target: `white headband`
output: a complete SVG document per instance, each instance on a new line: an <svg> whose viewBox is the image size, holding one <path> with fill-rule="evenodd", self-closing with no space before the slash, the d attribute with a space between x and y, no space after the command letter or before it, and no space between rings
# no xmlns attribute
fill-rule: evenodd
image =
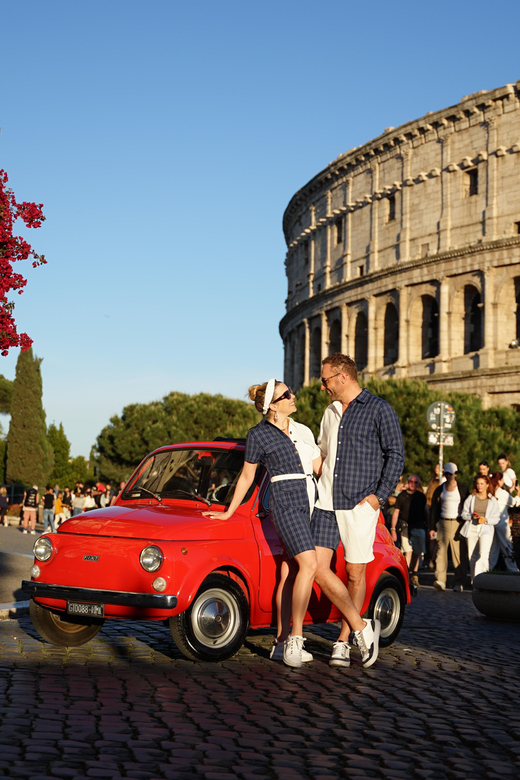
<svg viewBox="0 0 520 780"><path fill-rule="evenodd" d="M270 404L273 399L276 381L273 377L268 381L265 393L263 408L263 414L264 416L268 413Z"/></svg>

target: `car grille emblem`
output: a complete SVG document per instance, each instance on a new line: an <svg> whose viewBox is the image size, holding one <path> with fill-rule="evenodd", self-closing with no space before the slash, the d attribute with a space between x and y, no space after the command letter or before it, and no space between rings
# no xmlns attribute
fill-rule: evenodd
<svg viewBox="0 0 520 780"><path fill-rule="evenodd" d="M84 555L83 560L86 561L94 561L94 562L99 560L99 556L97 555Z"/></svg>

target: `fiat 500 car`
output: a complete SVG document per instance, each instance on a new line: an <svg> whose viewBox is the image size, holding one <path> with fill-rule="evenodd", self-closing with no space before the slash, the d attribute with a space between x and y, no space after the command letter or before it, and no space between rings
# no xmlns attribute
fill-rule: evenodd
<svg viewBox="0 0 520 780"><path fill-rule="evenodd" d="M31 581L23 581L23 591L30 596L30 613L35 629L45 641L62 646L79 646L97 635L105 619L129 619L167 622L178 650L192 660L221 660L231 657L241 646L249 629L276 626L275 596L285 552L268 515L269 477L259 466L253 485L232 518L224 521L203 516L208 507L223 511L230 504L244 460L244 444L239 441L218 441L172 445L155 450L139 465L113 506L85 513L64 522L56 532L42 535L35 543ZM382 519L378 525L374 547L374 559L367 567L367 593L363 612L382 621L381 646L389 645L397 637L411 593L405 559L393 543ZM315 584L306 617L307 625L340 621L340 615ZM345 580L342 546L334 560L339 575Z"/></svg>

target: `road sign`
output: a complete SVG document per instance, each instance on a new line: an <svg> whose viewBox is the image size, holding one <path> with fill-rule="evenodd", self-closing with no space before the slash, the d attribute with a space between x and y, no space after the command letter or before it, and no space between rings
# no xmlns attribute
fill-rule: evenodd
<svg viewBox="0 0 520 780"><path fill-rule="evenodd" d="M438 430L442 431L449 430L453 427L456 417L453 407L445 402L434 402L429 407L426 415L428 424L434 431Z"/></svg>
<svg viewBox="0 0 520 780"><path fill-rule="evenodd" d="M446 434L434 431L428 431L428 444L433 445L438 445L442 444L445 446L454 446L454 434Z"/></svg>

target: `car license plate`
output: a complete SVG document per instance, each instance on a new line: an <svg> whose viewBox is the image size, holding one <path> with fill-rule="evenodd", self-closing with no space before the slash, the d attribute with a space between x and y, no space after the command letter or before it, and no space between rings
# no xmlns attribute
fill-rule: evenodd
<svg viewBox="0 0 520 780"><path fill-rule="evenodd" d="M67 614L72 615L104 618L104 605L95 603L84 603L67 601Z"/></svg>

